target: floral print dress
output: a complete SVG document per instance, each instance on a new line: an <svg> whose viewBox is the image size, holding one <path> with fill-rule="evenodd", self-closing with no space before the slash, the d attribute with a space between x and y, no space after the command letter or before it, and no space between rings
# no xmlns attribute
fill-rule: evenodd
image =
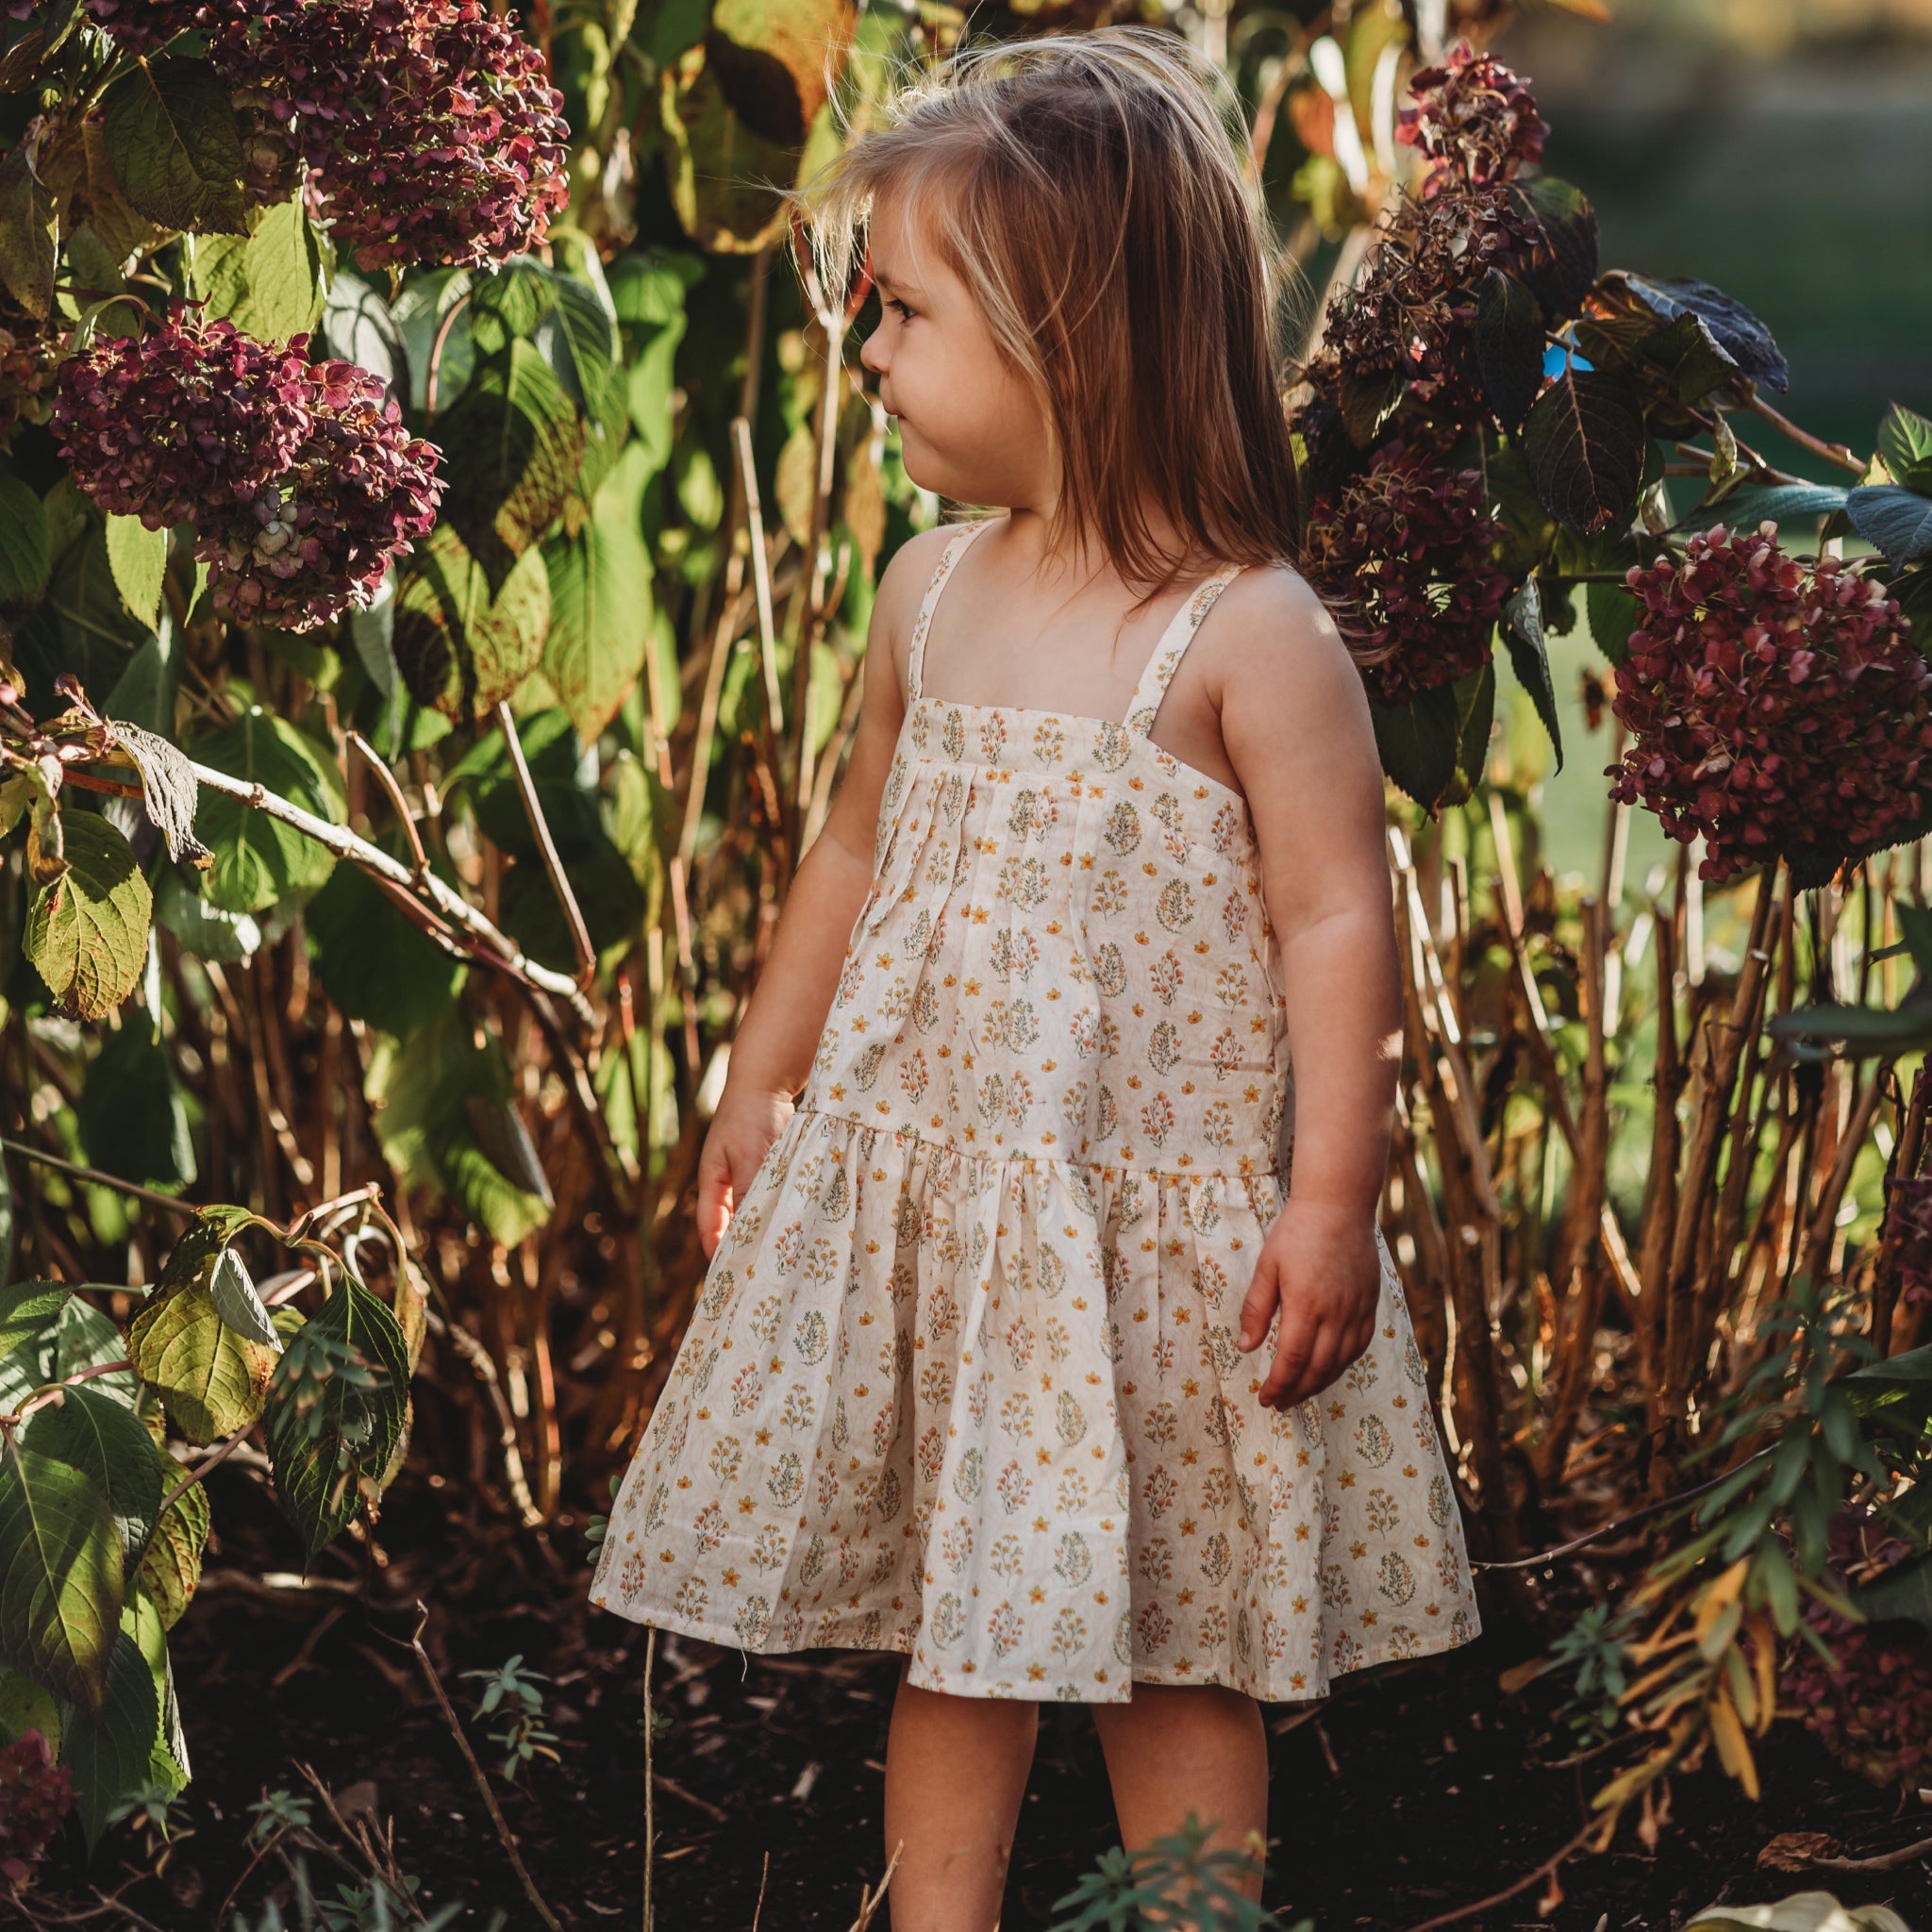
<svg viewBox="0 0 1932 1932"><path fill-rule="evenodd" d="M1387 1248L1374 1341L1337 1383L1284 1413L1257 1403L1273 1347L1238 1351L1239 1310L1287 1185L1291 1091L1280 959L1264 907L1253 826L1242 796L1162 752L1147 736L1169 680L1233 569L1204 581L1157 647L1124 722L946 702L921 690L924 645L940 591L982 524L953 540L928 589L910 641L908 707L878 821L875 868L806 1090L731 1220L661 1398L613 1510L591 1600L627 1618L754 1651L835 1646L909 1653L912 1683L947 1693L1097 1702L1128 1699L1133 1683L1224 1685L1275 1701L1320 1696L1335 1674L1468 1642L1479 1628L1463 1537L1418 1350Z"/></svg>

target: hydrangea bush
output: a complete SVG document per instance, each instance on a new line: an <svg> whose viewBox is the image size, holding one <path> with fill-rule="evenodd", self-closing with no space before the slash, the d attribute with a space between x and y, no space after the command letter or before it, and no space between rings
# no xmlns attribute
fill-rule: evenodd
<svg viewBox="0 0 1932 1932"><path fill-rule="evenodd" d="M540 256L570 197L563 98L518 23L467 0L107 0L32 8L8 1L0 36L0 101L13 151L0 166L0 824L8 1018L122 1019L92 1054L76 1138L103 1179L180 1191L198 1176L174 1059L185 1009L162 996L161 954L243 964L265 944L258 916L329 923L325 887L342 841L373 866L382 856L346 827L340 748L358 724L398 758L494 708L549 646L560 654L551 685L594 732L638 676L649 590L624 567L642 556L641 464L622 494L598 491L633 428L615 298L594 248ZM45 1279L21 1273L11 1172L0 1171L0 1891L23 1889L70 1810L92 1843L129 1792L178 1790L187 1771L164 1637L194 1593L210 1515L200 1475L245 1436L262 1441L296 1542L310 1560L379 1500L399 1465L425 1324L424 1283L375 1190L291 1215L275 1184L251 1207L216 1205L126 1226L153 1283L130 1292L125 1330L77 1284L64 1249L27 1232ZM437 1076L393 1086L432 1115L439 1158L477 1155L500 1218L543 1211L542 1174L487 1163L516 1133L497 1043L452 1029ZM411 924L385 932L352 900L328 958L369 958L381 983L346 1003L401 1037L461 984L445 967L430 1001L409 988ZM444 922L392 885L418 918L583 1007L575 983L534 962L458 891L443 887ZM433 625L448 676L412 689L395 634L402 607ZM404 323L411 295L439 304L416 393ZM453 481L444 441L462 454L458 496L478 554L438 524ZM281 1249L308 1265L270 1296L249 1271ZM272 669L297 663L325 697L305 708ZM523 565L521 597L490 575ZM681 282L646 275L661 303Z"/></svg>
<svg viewBox="0 0 1932 1932"><path fill-rule="evenodd" d="M210 57L258 128L304 164L337 246L365 269L416 263L475 266L505 260L541 244L569 194L561 94L550 85L539 52L477 0L258 0L201 9L220 19Z"/></svg>
<svg viewBox="0 0 1932 1932"><path fill-rule="evenodd" d="M1615 660L1615 713L1633 740L1613 774L1613 795L1648 806L1674 839L1707 841L1700 871L1712 882L1785 857L1816 882L1854 857L1916 836L1926 821L1924 675L1912 613L1929 611L1926 420L1895 407L1857 487L1805 483L1773 468L1732 425L1787 382L1783 357L1758 319L1710 285L1600 269L1594 215L1579 192L1539 172L1548 129L1524 79L1465 42L1411 76L1394 134L1419 157L1415 174L1385 204L1359 275L1334 292L1294 399L1311 497L1310 574L1357 633L1390 775L1425 807L1464 796L1478 779L1498 642L1554 738L1558 730L1545 651L1550 628L1573 623L1586 586L1593 633ZM1854 563L1791 550L1758 507L1867 538L1877 554ZM1702 434L1708 485L1687 535L1674 521L1695 491L1665 480Z"/></svg>

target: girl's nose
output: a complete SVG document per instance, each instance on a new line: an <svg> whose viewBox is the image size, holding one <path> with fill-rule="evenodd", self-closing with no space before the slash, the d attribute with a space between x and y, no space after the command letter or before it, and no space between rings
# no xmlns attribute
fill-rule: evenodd
<svg viewBox="0 0 1932 1932"><path fill-rule="evenodd" d="M884 375L889 358L882 345L883 329L875 328L862 342L859 357L862 366L877 374Z"/></svg>

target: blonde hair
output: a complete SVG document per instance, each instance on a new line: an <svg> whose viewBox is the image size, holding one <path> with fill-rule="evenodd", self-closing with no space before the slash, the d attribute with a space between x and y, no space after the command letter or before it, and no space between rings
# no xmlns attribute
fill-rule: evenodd
<svg viewBox="0 0 1932 1932"><path fill-rule="evenodd" d="M890 197L924 231L979 304L1003 354L1040 396L1062 472L1053 536L1090 535L1129 583L1167 586L1201 556L1247 565L1296 559L1302 537L1295 467L1277 374L1282 362L1265 217L1241 168L1241 112L1224 78L1173 33L1128 26L966 51L893 94L878 130L864 134L799 193L826 290L850 289L862 263L871 216ZM1145 515L1153 505L1179 535L1181 555L1160 544Z"/></svg>

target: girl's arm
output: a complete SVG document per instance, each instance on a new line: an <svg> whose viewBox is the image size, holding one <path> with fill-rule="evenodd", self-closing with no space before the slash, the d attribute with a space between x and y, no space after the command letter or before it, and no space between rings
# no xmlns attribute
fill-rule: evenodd
<svg viewBox="0 0 1932 1932"><path fill-rule="evenodd" d="M939 530L912 539L896 553L880 582L869 626L862 701L847 764L818 838L799 866L769 956L732 1045L726 1083L700 1156L696 1225L707 1255L711 1254L806 1081L830 1008L852 931L871 887L876 822L905 708L901 663L919 599L949 531Z"/></svg>
<svg viewBox="0 0 1932 1932"><path fill-rule="evenodd" d="M1400 1060L1400 976L1386 857L1383 779L1362 682L1332 619L1305 582L1284 570L1241 579L1224 601L1241 595L1215 658L1227 666L1221 695L1224 743L1249 800L1259 847L1266 904L1278 941L1296 1094L1291 1197L1266 1242L1242 1310L1241 1347L1259 1346L1277 1303L1282 1313L1273 1363L1261 1389L1263 1405L1285 1408L1326 1388L1362 1351L1372 1338L1381 1274L1374 1236Z"/></svg>

